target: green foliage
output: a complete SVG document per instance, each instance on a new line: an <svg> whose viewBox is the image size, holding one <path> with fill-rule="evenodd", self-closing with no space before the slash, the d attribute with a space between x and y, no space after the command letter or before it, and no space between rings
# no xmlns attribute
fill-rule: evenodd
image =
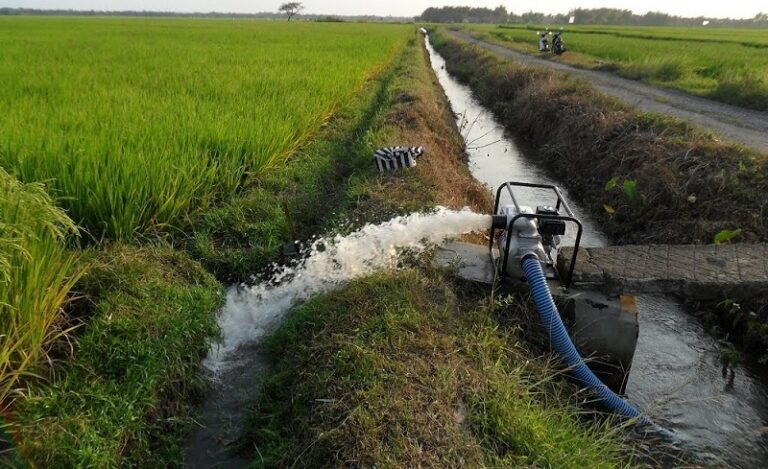
<svg viewBox="0 0 768 469"><path fill-rule="evenodd" d="M0 164L24 182L47 180L62 204L91 237L127 240L137 235L189 227L190 220L223 198L231 197L248 177L279 164L357 90L376 68L387 62L405 40L406 27L379 25L300 23L287 28L280 23L245 21L43 18L0 18L0 82Z"/></svg>
<svg viewBox="0 0 768 469"><path fill-rule="evenodd" d="M728 367L732 368L737 366L741 359L739 352L735 348L732 344L728 344L723 346L721 350L720 357L721 365L724 367Z"/></svg>
<svg viewBox="0 0 768 469"><path fill-rule="evenodd" d="M722 230L715 235L713 240L714 244L720 244L727 243L738 236L742 233L741 229L730 230Z"/></svg>
<svg viewBox="0 0 768 469"><path fill-rule="evenodd" d="M57 375L61 377L47 386L35 386L14 410L15 428L20 438L22 452L39 467L73 467L166 466L179 463L178 433L190 422L184 418L186 406L183 399L202 388L203 381L199 374L199 361L208 350L209 339L217 330L213 313L224 299L218 283L197 264L182 254L166 248L132 248L119 246L96 254L90 270L77 287L95 301L84 333L78 338L73 358L61 363Z"/></svg>
<svg viewBox="0 0 768 469"><path fill-rule="evenodd" d="M77 255L65 249L65 237L78 233L76 227L63 211L55 206L52 199L41 184L23 184L0 168L0 410L2 410L15 385L24 374L30 372L45 359L47 346L62 333L61 326L62 307L66 303L69 291L83 272L82 268L76 266Z"/></svg>
<svg viewBox="0 0 768 469"><path fill-rule="evenodd" d="M614 176L606 183L605 188L606 191L611 191L615 189L618 185L619 178L616 176Z"/></svg>
<svg viewBox="0 0 768 469"><path fill-rule="evenodd" d="M639 199L639 193L637 189L636 180L625 180L622 185L622 189L624 194L627 199L631 201L635 201Z"/></svg>
<svg viewBox="0 0 768 469"><path fill-rule="evenodd" d="M621 182L621 191L628 202L633 203L644 200L643 199L642 195L638 192L636 180L626 179ZM620 178L614 175L606 184L604 189L608 192L614 192L619 186ZM610 215L616 212L616 208L609 204L603 204L603 209Z"/></svg>

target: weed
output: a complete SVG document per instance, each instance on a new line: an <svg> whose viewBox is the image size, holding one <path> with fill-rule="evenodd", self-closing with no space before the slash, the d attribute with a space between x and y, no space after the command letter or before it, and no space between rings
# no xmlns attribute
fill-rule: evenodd
<svg viewBox="0 0 768 469"><path fill-rule="evenodd" d="M713 240L714 244L720 244L729 243L733 239L741 235L742 231L741 229L736 229L734 230L722 230L715 235Z"/></svg>

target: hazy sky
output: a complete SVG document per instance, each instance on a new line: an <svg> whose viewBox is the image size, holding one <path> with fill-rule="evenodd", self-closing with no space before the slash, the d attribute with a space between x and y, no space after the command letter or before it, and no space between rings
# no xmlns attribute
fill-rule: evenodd
<svg viewBox="0 0 768 469"><path fill-rule="evenodd" d="M306 6L305 12L319 14L416 16L429 6L464 5L493 7L503 5L517 14L529 11L552 13L565 13L572 8L581 7L587 8L608 7L631 9L636 13L644 13L648 11L659 11L682 16L698 16L744 18L753 17L762 10L768 12L768 4L758 0L608 0L525 0L505 1L449 0L307 0L302 3ZM22 7L48 9L118 10L152 10L156 11L205 12L209 11L250 13L264 11L275 11L283 0L0 0L0 7Z"/></svg>

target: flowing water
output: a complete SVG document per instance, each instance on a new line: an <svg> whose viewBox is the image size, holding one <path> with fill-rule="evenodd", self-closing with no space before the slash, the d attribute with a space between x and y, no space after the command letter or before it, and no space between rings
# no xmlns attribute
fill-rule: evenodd
<svg viewBox="0 0 768 469"><path fill-rule="evenodd" d="M269 281L249 287L233 286L228 290L226 303L217 320L221 329L221 343L214 346L203 362L214 386L199 412L199 426L190 436L185 447L185 459L188 467L243 467L248 464L227 447L239 437L244 408L255 395L268 368L267 362L259 348L259 339L276 328L293 305L314 295L329 291L351 280L388 268L396 267L399 254L404 251L419 252L431 245L467 232L487 230L491 222L491 216L473 213L467 209L460 211L438 208L434 213L416 214L395 218L382 224L369 224L346 236L339 236L314 242L305 258L297 266L286 266L278 270Z"/></svg>
<svg viewBox="0 0 768 469"><path fill-rule="evenodd" d="M732 387L723 376L720 361L720 344L704 331L700 323L676 302L667 297L646 295L638 297L640 332L635 356L627 387L628 399L680 439L687 450L706 457L707 464L749 468L768 466L768 386L765 377L742 366L735 368L735 378ZM445 60L432 48L427 38L427 47L434 70L448 98L467 146L470 168L474 176L493 190L508 180L563 185L552 179L521 153L505 130L486 109L473 98L471 90L451 77L445 69ZM573 202L566 190L562 192L584 227L583 246L598 247L608 245L608 240L583 209ZM517 198L530 205L539 205L547 193L535 190L529 190Z"/></svg>

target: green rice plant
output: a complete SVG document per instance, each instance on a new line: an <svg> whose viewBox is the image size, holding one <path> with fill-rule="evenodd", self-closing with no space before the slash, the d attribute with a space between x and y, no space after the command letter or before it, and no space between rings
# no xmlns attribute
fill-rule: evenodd
<svg viewBox="0 0 768 469"><path fill-rule="evenodd" d="M77 256L65 248L64 241L66 237L77 233L76 227L63 211L55 206L41 184L22 184L0 168L0 409L12 394L19 379L34 369L45 357L47 346L63 332L59 327L62 307L66 302L70 290L83 272L83 268L76 266Z"/></svg>
<svg viewBox="0 0 768 469"><path fill-rule="evenodd" d="M130 239L138 235L189 227L193 218L217 202L234 194L250 177L282 163L302 141L312 134L380 68L387 64L408 38L406 26L213 20L70 18L0 18L0 110L0 164L24 182L46 180L74 220L94 239Z"/></svg>

